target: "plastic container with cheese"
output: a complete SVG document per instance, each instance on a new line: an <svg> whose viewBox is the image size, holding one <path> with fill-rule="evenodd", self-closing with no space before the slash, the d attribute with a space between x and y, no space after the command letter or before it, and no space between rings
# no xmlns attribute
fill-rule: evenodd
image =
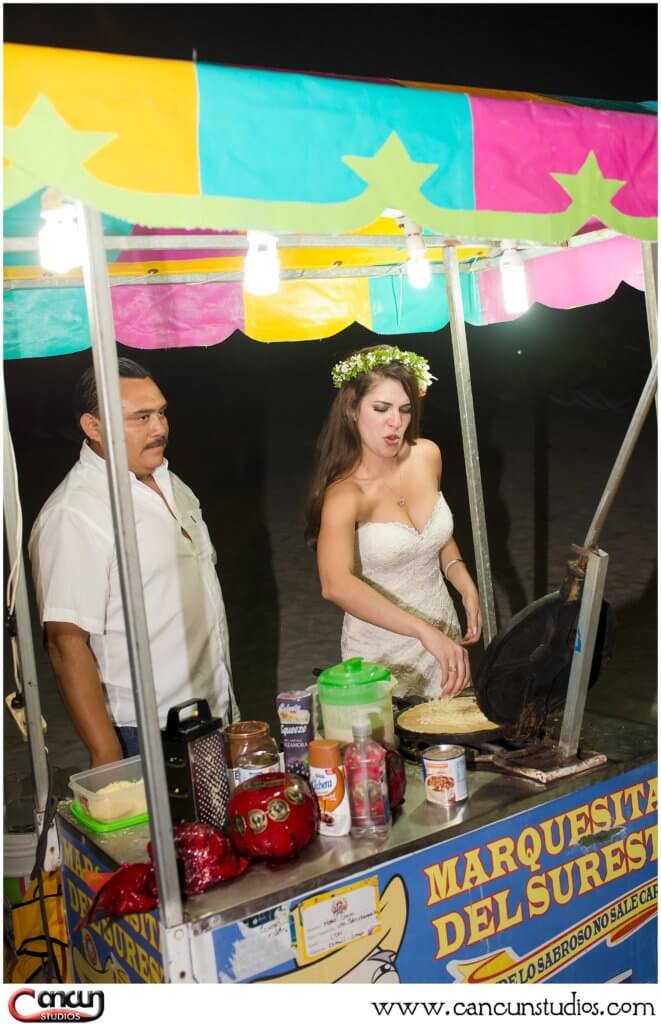
<svg viewBox="0 0 661 1024"><path fill-rule="evenodd" d="M74 798L84 813L94 820L105 823L111 823L145 814L147 809L141 758L139 755L72 775L69 782Z"/></svg>

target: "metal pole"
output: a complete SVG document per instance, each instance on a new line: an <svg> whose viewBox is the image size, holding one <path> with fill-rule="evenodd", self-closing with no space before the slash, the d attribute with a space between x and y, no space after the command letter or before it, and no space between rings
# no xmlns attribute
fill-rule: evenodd
<svg viewBox="0 0 661 1024"><path fill-rule="evenodd" d="M651 369L618 454L614 463L603 493L592 521L589 527L583 546L587 549L596 547L602 528L618 489L657 389L657 359L655 358Z"/></svg>
<svg viewBox="0 0 661 1024"><path fill-rule="evenodd" d="M5 397L4 410L4 459L3 472L4 494L4 523L9 561L12 566L18 561L15 610L16 628L30 756L33 776L35 801L35 812L40 828L46 807L49 785L49 776L45 745L41 721L41 710L29 604L22 547L17 533L20 511L14 452L10 434Z"/></svg>
<svg viewBox="0 0 661 1024"><path fill-rule="evenodd" d="M646 309L650 347L652 362L657 358L658 344L658 248L657 243L643 242L641 246ZM655 399L657 407L657 418L658 416L658 394Z"/></svg>
<svg viewBox="0 0 661 1024"><path fill-rule="evenodd" d="M601 610L608 559L607 553L598 549L587 552L588 559L579 615L574 651L571 665L567 696L563 716L558 746L561 756L568 760L575 757L577 753L593 659L595 643Z"/></svg>
<svg viewBox="0 0 661 1024"><path fill-rule="evenodd" d="M156 871L162 924L166 930L182 924L183 914L172 832L172 827L152 670L151 658L124 433L113 318L100 213L78 202L78 214L84 240L85 253L83 264L85 289L92 341L93 360L106 450L106 466L115 534L131 674L149 815L153 854Z"/></svg>
<svg viewBox="0 0 661 1024"><path fill-rule="evenodd" d="M443 250L450 323L463 444L477 577L484 618L483 637L486 648L497 631L494 596L489 555L478 447L464 317L457 256L454 247L448 247Z"/></svg>
<svg viewBox="0 0 661 1024"><path fill-rule="evenodd" d="M650 343L651 357L653 361L656 359L658 346L658 288L657 243L641 242L643 273L644 277L646 309Z"/></svg>

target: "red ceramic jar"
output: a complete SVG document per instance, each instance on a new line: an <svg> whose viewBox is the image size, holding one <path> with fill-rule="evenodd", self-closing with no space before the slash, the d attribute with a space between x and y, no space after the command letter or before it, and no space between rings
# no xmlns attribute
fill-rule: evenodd
<svg viewBox="0 0 661 1024"><path fill-rule="evenodd" d="M228 831L234 845L239 852L251 857L262 859L284 859L295 855L312 841L319 829L319 808L317 799L310 786L301 776L278 772L258 775L241 784L234 791L228 804Z"/></svg>

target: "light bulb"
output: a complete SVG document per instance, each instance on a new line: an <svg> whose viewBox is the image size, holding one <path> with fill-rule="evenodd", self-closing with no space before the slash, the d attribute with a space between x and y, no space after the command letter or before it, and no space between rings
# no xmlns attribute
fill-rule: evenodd
<svg viewBox="0 0 661 1024"><path fill-rule="evenodd" d="M409 284L413 287L420 290L427 288L431 281L431 267L426 257L424 245L421 235L422 228L403 213L398 220L398 224L404 231L406 238L406 246L408 253L406 268Z"/></svg>
<svg viewBox="0 0 661 1024"><path fill-rule="evenodd" d="M56 273L65 273L82 264L83 258L82 240L74 206L70 203L64 202L55 208L43 211L41 215L46 222L39 231L39 257L41 266L48 271Z"/></svg>
<svg viewBox="0 0 661 1024"><path fill-rule="evenodd" d="M432 276L430 264L425 255L424 249L416 249L411 251L406 264L407 275L410 285L415 288L421 290L427 288L431 281Z"/></svg>
<svg viewBox="0 0 661 1024"><path fill-rule="evenodd" d="M277 249L277 238L269 233L254 231L248 231L248 249L244 262L244 288L246 292L258 296L264 296L272 294L278 291L280 280L280 264Z"/></svg>
<svg viewBox="0 0 661 1024"><path fill-rule="evenodd" d="M514 249L506 249L502 255L500 269L505 311L509 314L520 314L526 312L530 305L528 293L526 272L524 264L519 254Z"/></svg>

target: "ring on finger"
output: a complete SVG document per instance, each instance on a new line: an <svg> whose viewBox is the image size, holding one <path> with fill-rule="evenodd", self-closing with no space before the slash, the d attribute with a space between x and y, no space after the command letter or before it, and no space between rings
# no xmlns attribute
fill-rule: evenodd
<svg viewBox="0 0 661 1024"><path fill-rule="evenodd" d="M457 667L456 665L452 665L448 667L448 671L451 672L455 672L457 671Z"/></svg>

